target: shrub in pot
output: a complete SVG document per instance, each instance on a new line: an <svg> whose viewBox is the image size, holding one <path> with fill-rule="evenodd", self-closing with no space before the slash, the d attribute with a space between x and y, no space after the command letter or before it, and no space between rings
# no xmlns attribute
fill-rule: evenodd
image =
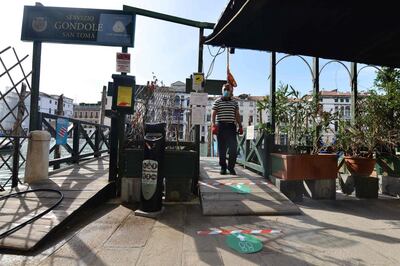
<svg viewBox="0 0 400 266"><path fill-rule="evenodd" d="M276 92L276 129L275 136L284 136L286 140L285 146L281 146L283 152L271 154L272 166L272 175L281 179L294 180L321 179L335 179L337 175L337 159L335 154L319 154L323 150L329 150L330 146L323 144L322 137L324 132L332 131L335 114L324 112L318 102L318 98L314 95L311 97L307 95L303 96L291 86L280 84ZM259 112L263 108L268 108L268 103L264 101L258 104ZM317 134L317 132L322 132L322 134Z"/></svg>

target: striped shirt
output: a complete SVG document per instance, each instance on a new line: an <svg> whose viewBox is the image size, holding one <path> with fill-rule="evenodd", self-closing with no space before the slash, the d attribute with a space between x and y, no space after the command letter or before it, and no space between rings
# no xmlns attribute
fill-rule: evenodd
<svg viewBox="0 0 400 266"><path fill-rule="evenodd" d="M214 102L214 104L211 110L215 110L217 113L216 121L219 122L228 122L235 123L236 119L235 120L236 114L236 110L240 109L239 108L237 101L233 100L223 100L220 98Z"/></svg>

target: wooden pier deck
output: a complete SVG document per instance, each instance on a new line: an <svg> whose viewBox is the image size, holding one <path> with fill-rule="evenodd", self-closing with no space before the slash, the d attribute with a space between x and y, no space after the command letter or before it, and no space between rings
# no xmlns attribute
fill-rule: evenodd
<svg viewBox="0 0 400 266"><path fill-rule="evenodd" d="M30 185L19 185L18 188L8 192L11 193L35 189L53 189L61 191L64 196L63 201L54 209L39 219L4 238L0 240L0 249L25 250L29 250L33 248L50 233L58 227L84 205L90 202L100 198L110 191L112 184L108 182L108 157L101 157L101 158L85 162L65 170L57 171L51 174L49 179L40 181ZM55 204L61 196L59 194L48 192L35 192L22 195L18 197L13 197L0 201L0 234L27 220L44 211L49 207ZM2 196L7 195L2 192Z"/></svg>
<svg viewBox="0 0 400 266"><path fill-rule="evenodd" d="M272 184L261 176L238 165L235 168L237 175L220 175L220 170L218 158L202 157L200 163L200 180L199 184L203 215L292 215L301 214L301 210ZM251 190L247 193L242 193L234 189L237 185L241 186L242 184Z"/></svg>

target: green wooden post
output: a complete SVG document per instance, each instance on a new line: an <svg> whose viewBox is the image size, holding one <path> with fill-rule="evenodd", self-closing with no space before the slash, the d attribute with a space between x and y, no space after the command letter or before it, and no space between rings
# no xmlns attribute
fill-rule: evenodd
<svg viewBox="0 0 400 266"><path fill-rule="evenodd" d="M38 41L33 41L32 67L31 88L31 99L29 121L29 131L37 130L39 122L38 120L39 104L38 106L39 96L40 77L41 57L41 50L42 44Z"/></svg>
<svg viewBox="0 0 400 266"><path fill-rule="evenodd" d="M272 129L273 134L275 134L275 126L276 106L276 52L271 52L270 63L270 111L269 116L271 131Z"/></svg>
<svg viewBox="0 0 400 266"><path fill-rule="evenodd" d="M357 116L357 103L358 93L358 89L357 78L358 80L357 73L357 63L352 62L351 65L351 122L354 123Z"/></svg>
<svg viewBox="0 0 400 266"><path fill-rule="evenodd" d="M320 86L319 81L319 59L318 57L314 57L313 60L313 96L314 96L313 100L315 104L316 108L316 110L314 111L318 112L320 107L319 106ZM318 139L321 133L321 128L314 124L315 132L315 136L312 136L317 139Z"/></svg>
<svg viewBox="0 0 400 266"><path fill-rule="evenodd" d="M264 153L265 151L264 160L264 172L263 174L266 179L272 174L271 159L270 153L274 151L275 139L275 132L276 100L276 52L271 52L270 63L270 102L269 119L270 125L269 123L269 128L272 132L272 134L265 133L263 139L264 137Z"/></svg>

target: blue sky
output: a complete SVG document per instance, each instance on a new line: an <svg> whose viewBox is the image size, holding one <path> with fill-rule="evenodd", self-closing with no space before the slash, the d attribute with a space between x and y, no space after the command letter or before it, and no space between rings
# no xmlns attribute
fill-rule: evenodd
<svg viewBox="0 0 400 266"><path fill-rule="evenodd" d="M138 16L136 22L135 47L128 50L132 55L131 75L136 76L137 82L143 84L152 79L152 72L167 85L178 80L184 81L190 74L197 71L198 39L198 29ZM120 48L110 47L79 45L68 45L44 43L42 50L41 91L54 94L59 94L63 93L77 101L95 102L100 100L100 93L102 86L107 84L115 70L115 57ZM122 9L122 5L128 5L195 20L216 23L228 1L220 0L132 0L125 1L112 0L53 0L40 2L46 6L57 6L108 9ZM236 49L235 54L231 55L230 62L231 70L238 84L235 94L247 93L253 95L265 95L269 93L269 53L260 51L240 50ZM21 24L24 5L34 5L35 1L11 0L2 1L2 7L0 11L0 37L0 50L9 45L15 47L20 55L32 53L32 43L20 41ZM305 64L299 59L295 57L290 57L281 62L277 68L277 81L290 84L303 93L308 92L312 87L311 76ZM350 82L347 73L341 65L335 63L327 65L321 76L321 89L348 91ZM224 79L226 74L226 53L217 57L211 79ZM367 68L360 73L359 82L359 90L366 90L372 86L375 72L372 68ZM204 53L204 72L207 72L212 58L205 46ZM215 54L218 48L210 47L211 52ZM284 55L278 53L278 58ZM307 59L311 64L312 58Z"/></svg>

